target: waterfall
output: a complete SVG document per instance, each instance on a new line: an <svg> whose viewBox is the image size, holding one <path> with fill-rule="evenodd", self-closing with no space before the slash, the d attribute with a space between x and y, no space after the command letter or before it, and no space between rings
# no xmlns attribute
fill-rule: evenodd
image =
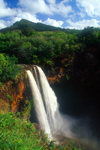
<svg viewBox="0 0 100 150"><path fill-rule="evenodd" d="M39 123L41 127L48 135L52 140L58 133L59 135L62 134L64 136L68 137L72 137L72 134L70 129L71 125L71 121L66 117L65 117L60 113L59 109L59 105L57 101L57 98L54 92L50 86L46 77L44 73L40 67L36 66L34 66L34 72L32 75L31 71L27 71L31 88L32 92L32 94L35 106L36 113Z"/></svg>
<svg viewBox="0 0 100 150"><path fill-rule="evenodd" d="M41 127L45 132L46 133L49 135L49 138L53 137L51 135L51 133L50 128L47 117L43 103L41 95L36 82L34 78L34 77L30 71L27 71L27 72L29 79L30 84L32 92L33 100L34 98L35 109L37 116L39 122Z"/></svg>

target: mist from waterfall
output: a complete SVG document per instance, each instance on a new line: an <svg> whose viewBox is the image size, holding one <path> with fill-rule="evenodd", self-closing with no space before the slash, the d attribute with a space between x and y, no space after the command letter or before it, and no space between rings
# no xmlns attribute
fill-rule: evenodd
<svg viewBox="0 0 100 150"><path fill-rule="evenodd" d="M46 134L48 134L49 138L53 139L58 135L62 135L66 137L73 137L71 130L72 122L73 121L69 119L71 118L65 117L60 113L59 109L59 105L57 101L57 98L54 92L50 86L46 77L43 71L40 67L36 66L34 66L33 71L33 73L30 71L29 70L27 71L31 88L32 92L33 99L35 107L35 111L36 111L37 118L39 122L41 129L43 129Z"/></svg>
<svg viewBox="0 0 100 150"><path fill-rule="evenodd" d="M59 105L57 101L57 98L53 90L50 86L46 77L43 71L40 67L36 66L33 66L33 68L32 73L29 69L27 72L31 89L32 93L34 106L36 113L37 118L41 128L48 136L49 140L54 140L58 143L62 141L63 144L65 138L65 143L67 138L77 140L82 144L82 143L86 145L87 149L96 150L100 147L98 140L94 138L94 137L91 133L91 132L87 126L83 126L86 121L86 120L83 119L83 120L84 121L71 118L69 116L61 114L61 113L59 110ZM80 122L84 124L83 125L79 125Z"/></svg>

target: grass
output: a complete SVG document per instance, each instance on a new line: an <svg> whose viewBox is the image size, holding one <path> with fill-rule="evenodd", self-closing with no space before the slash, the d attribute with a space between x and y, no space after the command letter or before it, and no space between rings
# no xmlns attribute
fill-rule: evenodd
<svg viewBox="0 0 100 150"><path fill-rule="evenodd" d="M6 114L0 114L0 149L3 150L27 150L32 149L34 150L47 149L47 143L45 142L44 141L41 137L41 133L40 131L36 131L36 130L33 124L31 124L31 123L24 120L23 120L16 118L14 114L13 113L10 113Z"/></svg>
<svg viewBox="0 0 100 150"><path fill-rule="evenodd" d="M5 114L0 114L0 150L81 150L76 148L72 145L60 146L55 145L53 141L49 142L47 137L40 129L36 129L34 124L33 124L29 121L28 121L21 119L17 118L13 113L9 113Z"/></svg>

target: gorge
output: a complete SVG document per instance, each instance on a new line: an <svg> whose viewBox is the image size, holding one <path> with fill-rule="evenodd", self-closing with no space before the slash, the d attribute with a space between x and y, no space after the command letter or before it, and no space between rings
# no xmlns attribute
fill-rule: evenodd
<svg viewBox="0 0 100 150"><path fill-rule="evenodd" d="M92 136L91 130L87 127L87 124L83 123L83 127L80 123L86 121L86 120L82 118L79 120L78 120L73 117L68 116L67 114L65 115L60 112L58 103L57 98L53 90L50 86L46 77L42 69L39 67L35 65L34 67L33 65L32 71L28 70L27 72L31 89L33 98L34 108L35 109L37 118L40 125L40 127L48 136L50 141L51 140L55 140L57 144L58 143L61 142L62 137L63 137L63 141L67 141L68 139L72 139L79 142L81 144L86 146L84 149L88 147L88 149L92 149L94 150L98 148L98 141L95 140Z"/></svg>
<svg viewBox="0 0 100 150"><path fill-rule="evenodd" d="M64 119L64 118L61 114L59 110L59 105L57 101L57 98L54 92L50 86L44 73L40 67L36 66L34 66L34 72L32 76L32 73L29 71L27 71L31 88L34 102L35 106L35 108L38 120L40 124L40 127L48 134L49 138L53 139L57 134L62 134L67 137L72 137L71 129L71 122L68 118Z"/></svg>

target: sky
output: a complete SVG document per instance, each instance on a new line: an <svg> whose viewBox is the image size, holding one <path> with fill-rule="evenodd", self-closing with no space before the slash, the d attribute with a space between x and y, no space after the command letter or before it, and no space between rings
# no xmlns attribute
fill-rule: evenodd
<svg viewBox="0 0 100 150"><path fill-rule="evenodd" d="M92 27L100 27L100 0L0 0L0 29L10 26L17 21L19 21L22 19L26 19L35 23L40 22L45 24L63 28L78 29L84 29L84 28L89 26Z"/></svg>

